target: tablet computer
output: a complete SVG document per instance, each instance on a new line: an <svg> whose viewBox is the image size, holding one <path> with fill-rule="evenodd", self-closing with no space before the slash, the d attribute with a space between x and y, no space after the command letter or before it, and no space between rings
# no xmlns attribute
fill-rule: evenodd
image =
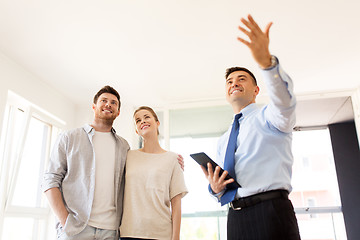
<svg viewBox="0 0 360 240"><path fill-rule="evenodd" d="M215 169L217 165L218 166L220 167L220 171L219 175L221 176L224 171L224 170L207 155L203 152L198 153L190 154L190 155L199 165L204 166L207 171L207 164L209 161L212 166L214 172ZM240 188L241 186L236 181L236 179L228 174L225 179L227 180L231 178L233 178L235 181L232 183L228 184L230 188Z"/></svg>

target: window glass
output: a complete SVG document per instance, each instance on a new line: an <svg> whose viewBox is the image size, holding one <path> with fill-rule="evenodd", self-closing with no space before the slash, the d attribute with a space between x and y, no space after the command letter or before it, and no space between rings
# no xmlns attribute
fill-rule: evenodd
<svg viewBox="0 0 360 240"><path fill-rule="evenodd" d="M221 217L188 217L182 218L181 227L181 239L188 240L186 239L197 240L209 240L226 239L226 232L227 216Z"/></svg>
<svg viewBox="0 0 360 240"><path fill-rule="evenodd" d="M328 129L323 129L319 130L299 131L293 133L293 150L294 160L292 182L293 189L290 198L295 208L308 208L310 212L307 214L297 214L298 223L302 239L346 239L345 227L342 213L315 213L311 211L324 207L340 207L341 203L334 161L330 136Z"/></svg>
<svg viewBox="0 0 360 240"><path fill-rule="evenodd" d="M47 141L49 134L50 126L37 119L32 117L29 126L22 157L17 180L15 188L14 195L12 201L12 205L20 206L35 207L40 207L41 199L41 194L40 185L41 181L40 177L42 176L47 151Z"/></svg>
<svg viewBox="0 0 360 240"><path fill-rule="evenodd" d="M34 224L36 220L31 218L6 217L4 220L2 239L14 240L18 239L27 240L33 240L33 232Z"/></svg>
<svg viewBox="0 0 360 240"><path fill-rule="evenodd" d="M301 237L302 240L325 240L323 239L332 240L345 240L347 239L346 235L345 226L342 213L322 213L320 214L297 214L297 218Z"/></svg>
<svg viewBox="0 0 360 240"><path fill-rule="evenodd" d="M181 233L182 239L226 239L226 206L222 207L208 192L208 182L199 166L189 155L198 152L204 152L215 160L218 137L230 126L232 115L224 108L205 108L200 111L194 109L170 110L170 150L182 154L185 162L184 176L189 192L182 200L182 211L183 215ZM300 232L302 239L316 240L320 239L345 240L346 238L343 216L340 209L341 204L335 168L332 152L330 135L327 129L295 132L293 136L293 150L294 160L292 182L293 190L290 196L296 210ZM316 210L322 207L329 207L333 209L317 212ZM315 209L315 212L306 212L301 209ZM220 121L221 114L228 119L225 121Z"/></svg>
<svg viewBox="0 0 360 240"><path fill-rule="evenodd" d="M198 152L204 152L214 160L216 156L217 137L201 138L189 138L174 138L170 140L171 151L182 154L184 158L185 169L184 174L186 185L189 192L186 196L182 201L182 213L191 213L203 211L214 211L218 210L227 209L224 207L220 207L220 205L215 198L211 197L208 191L208 181L205 176L198 163L193 160L190 156L190 154Z"/></svg>
<svg viewBox="0 0 360 240"><path fill-rule="evenodd" d="M34 107L28 101L14 94L8 96L8 100L2 132L2 138L1 147L2 151L1 176L2 178L0 192L1 202L5 203L5 207L0 215L0 239L7 239L11 240L20 239L49 239L50 233L52 238L55 236L54 231L48 230L49 226L53 230L53 224L49 222L51 212L45 203L45 197L40 188L44 170L48 161L50 148L53 144L59 132L59 128L52 126L51 122L60 125L64 124ZM47 119L45 122L39 119Z"/></svg>
<svg viewBox="0 0 360 240"><path fill-rule="evenodd" d="M232 110L230 106L216 106L212 107L204 107L198 108L184 109L170 110L170 138L181 137L206 137L219 136L226 131L229 127L232 121L234 115Z"/></svg>
<svg viewBox="0 0 360 240"><path fill-rule="evenodd" d="M295 207L341 206L339 190L333 156L331 141L328 129L324 129L320 130L302 131L293 133L293 150L294 160L292 182L293 190L290 196Z"/></svg>
<svg viewBox="0 0 360 240"><path fill-rule="evenodd" d="M156 111L156 113L158 117L159 123L160 121L159 132L159 140L161 147L165 148L164 130L165 123L164 120L164 112L162 111Z"/></svg>
<svg viewBox="0 0 360 240"><path fill-rule="evenodd" d="M6 125L7 129L6 128L7 134L5 144L5 150L4 159L8 159L9 171L7 174L13 174L15 170L15 165L16 153L18 149L21 138L26 116L24 112L25 111L23 111L17 108L14 107L10 108L10 113L8 121Z"/></svg>
<svg viewBox="0 0 360 240"><path fill-rule="evenodd" d="M182 138L172 138L170 141L171 151L182 154L184 158L185 169L184 174L185 181L189 192L182 200L182 215L183 213L181 232L182 239L226 239L226 206L221 207L217 200L210 195L208 191L208 182L198 163L193 160L190 156L190 154L202 151L215 160L216 154L216 148L218 137L196 138L184 137Z"/></svg>

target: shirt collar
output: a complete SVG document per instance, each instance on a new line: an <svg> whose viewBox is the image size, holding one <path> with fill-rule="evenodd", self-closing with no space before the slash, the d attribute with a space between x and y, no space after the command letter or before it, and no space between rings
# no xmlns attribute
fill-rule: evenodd
<svg viewBox="0 0 360 240"><path fill-rule="evenodd" d="M252 103L248 105L239 112L243 114L242 115L239 120L245 117L255 110L257 109L257 107L256 103ZM233 115L233 119L235 119L235 115L239 114L237 113Z"/></svg>
<svg viewBox="0 0 360 240"><path fill-rule="evenodd" d="M90 124L86 124L83 126L84 130L88 133L86 134L90 134L93 135L95 131L95 130ZM111 128L111 131L115 136L116 132L114 128Z"/></svg>
<svg viewBox="0 0 360 240"><path fill-rule="evenodd" d="M252 112L257 109L257 107L256 103L252 103L248 105L240 111L243 115L242 117L244 117L248 115Z"/></svg>

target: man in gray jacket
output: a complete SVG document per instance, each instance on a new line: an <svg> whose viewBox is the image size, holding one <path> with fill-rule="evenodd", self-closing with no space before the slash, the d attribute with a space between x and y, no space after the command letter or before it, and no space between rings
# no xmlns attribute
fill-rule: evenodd
<svg viewBox="0 0 360 240"><path fill-rule="evenodd" d="M126 140L117 135L112 126L114 121L120 112L120 97L117 91L109 86L105 86L95 95L93 103L94 117L92 124L68 131L60 135L53 148L48 169L45 173L42 188L46 195L50 205L58 220L57 225L57 231L58 239L104 239L117 239L122 213L124 186L124 168L129 145Z"/></svg>

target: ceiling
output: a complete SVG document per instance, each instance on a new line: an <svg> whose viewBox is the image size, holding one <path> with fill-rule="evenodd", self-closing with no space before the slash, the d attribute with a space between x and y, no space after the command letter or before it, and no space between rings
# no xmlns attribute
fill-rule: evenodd
<svg viewBox="0 0 360 240"><path fill-rule="evenodd" d="M88 104L95 92L103 86L108 84L116 88L122 97L122 102L135 105L163 106L173 103L224 98L224 72L227 67L238 65L247 66L261 79L259 70L254 62L248 49L235 39L242 34L237 29L241 18L251 13L263 28L270 20L274 23L270 31L270 51L279 58L283 67L294 80L296 94L300 95L310 92L326 92L353 89L360 85L358 70L360 63L360 1L356 0L309 1L259 0L248 1L240 0L219 1L211 0L184 0L180 1L114 0L97 1L87 0L58 1L52 0L0 0L0 51L18 64L80 105ZM260 81L261 95L267 93Z"/></svg>
<svg viewBox="0 0 360 240"><path fill-rule="evenodd" d="M332 98L321 98L317 99L305 100L298 101L296 108L296 125L295 129L300 130L303 128L309 128L321 126L326 126L337 123L346 122L354 120L354 114L350 97L336 97Z"/></svg>

